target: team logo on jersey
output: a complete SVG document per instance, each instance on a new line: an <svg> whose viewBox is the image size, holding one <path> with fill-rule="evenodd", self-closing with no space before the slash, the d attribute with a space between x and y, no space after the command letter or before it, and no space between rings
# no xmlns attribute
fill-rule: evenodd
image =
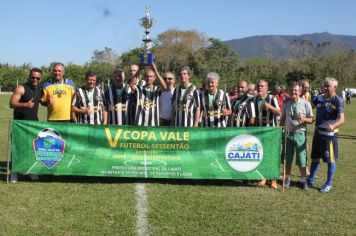
<svg viewBox="0 0 356 236"><path fill-rule="evenodd" d="M50 169L59 163L64 155L65 146L65 142L57 131L51 128L47 128L42 130L38 133L38 137L33 140L33 143L36 160L40 161L44 166Z"/></svg>
<svg viewBox="0 0 356 236"><path fill-rule="evenodd" d="M230 167L237 171L242 172L248 172L253 170L257 168L262 161L263 157L263 147L259 139L254 136L246 134L242 134L237 136L230 140L226 147L225 152L225 157Z"/></svg>

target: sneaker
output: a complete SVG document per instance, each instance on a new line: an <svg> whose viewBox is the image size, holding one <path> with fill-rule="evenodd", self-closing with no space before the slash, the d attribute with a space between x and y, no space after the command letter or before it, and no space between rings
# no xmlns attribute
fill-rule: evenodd
<svg viewBox="0 0 356 236"><path fill-rule="evenodd" d="M309 190L308 184L307 181L302 181L304 182L300 182L301 186L301 188L305 190Z"/></svg>
<svg viewBox="0 0 356 236"><path fill-rule="evenodd" d="M285 181L284 186L286 187L284 188L289 188L290 186L291 181L290 178L286 178Z"/></svg>
<svg viewBox="0 0 356 236"><path fill-rule="evenodd" d="M18 175L14 173L12 174L11 174L10 178L10 182L14 183L18 182Z"/></svg>
<svg viewBox="0 0 356 236"><path fill-rule="evenodd" d="M39 176L34 174L30 174L29 177L31 181L38 181L39 180Z"/></svg>
<svg viewBox="0 0 356 236"><path fill-rule="evenodd" d="M331 191L332 186L330 185L325 184L321 187L320 192L323 193L327 193Z"/></svg>

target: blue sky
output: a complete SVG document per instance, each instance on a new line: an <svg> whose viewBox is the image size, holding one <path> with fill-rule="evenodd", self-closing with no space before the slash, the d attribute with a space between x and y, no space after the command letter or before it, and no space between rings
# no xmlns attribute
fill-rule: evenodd
<svg viewBox="0 0 356 236"><path fill-rule="evenodd" d="M204 0L65 0L58 1L50 0L1 0L0 11L0 63L8 63L12 65L20 65L24 63L29 63L34 66L48 65L55 60L65 63L83 64L90 61L94 50L102 50L106 47L110 47L118 54L122 53L140 46L143 35L143 30L139 25L139 19L144 16L144 8L147 4L151 7L150 15L157 21L151 32L152 37L170 29L190 30L195 29L209 36L224 40L242 38L255 35L298 35L306 33L323 32L329 32L333 34L356 35L356 1L348 0L333 1L319 0L222 0L218 1Z"/></svg>

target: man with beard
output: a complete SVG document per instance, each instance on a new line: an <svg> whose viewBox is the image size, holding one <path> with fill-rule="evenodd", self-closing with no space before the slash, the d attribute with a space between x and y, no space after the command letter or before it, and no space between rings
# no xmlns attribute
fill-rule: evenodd
<svg viewBox="0 0 356 236"><path fill-rule="evenodd" d="M238 95L236 99L233 99L231 103L232 108L232 112L230 126L233 127L242 127L253 126L255 123L256 114L255 113L255 108L253 100L253 97L249 96L248 95L248 91L249 89L247 81L243 80L242 80L238 82L237 87L237 91Z"/></svg>
<svg viewBox="0 0 356 236"><path fill-rule="evenodd" d="M42 71L38 68L32 68L30 71L27 82L16 87L10 99L9 105L14 111L13 116L14 120L31 120L38 121L38 107L41 100L41 86L39 86L42 74ZM17 174L13 173L12 172L10 182L17 182ZM30 177L31 180L38 180L38 176L31 174Z"/></svg>
<svg viewBox="0 0 356 236"><path fill-rule="evenodd" d="M259 80L257 84L257 89L258 95L255 99L254 104L255 102L256 119L255 126L262 127L272 127L277 126L277 117L281 114L277 99L272 95L268 94L268 85L267 81L263 80ZM278 188L276 180L270 180L270 186L275 189ZM257 183L257 187L263 186L268 182L264 179L263 179Z"/></svg>

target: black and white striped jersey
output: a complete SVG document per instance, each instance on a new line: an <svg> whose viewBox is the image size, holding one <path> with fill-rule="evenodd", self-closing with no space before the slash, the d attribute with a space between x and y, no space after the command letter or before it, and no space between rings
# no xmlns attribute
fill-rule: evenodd
<svg viewBox="0 0 356 236"><path fill-rule="evenodd" d="M134 112L131 106L131 102L132 94L128 92L128 86L124 86L120 89L116 88L114 84L110 84L105 92L105 106L108 113L108 124L124 125L128 125L133 124Z"/></svg>
<svg viewBox="0 0 356 236"><path fill-rule="evenodd" d="M200 102L199 91L194 85L190 84L186 89L180 85L175 90L172 99L173 114L172 117L172 125L178 127L194 127L194 120L196 109L200 106Z"/></svg>
<svg viewBox="0 0 356 236"><path fill-rule="evenodd" d="M76 106L78 108L84 108L82 107L88 108L92 107L93 111L93 113L89 114L76 114L76 117L77 123L98 125L102 124L103 118L102 116L104 104L104 95L102 91L99 87L95 87L93 92L91 93L87 90L85 86L83 86L77 90L75 95L73 99L72 105Z"/></svg>
<svg viewBox="0 0 356 236"><path fill-rule="evenodd" d="M157 86L137 86L137 89L132 93L134 97L134 103L133 108L135 111L135 119L134 124L141 126L159 126L159 98L162 93L161 88Z"/></svg>
<svg viewBox="0 0 356 236"><path fill-rule="evenodd" d="M254 101L254 97L250 97L246 95L241 96L243 97L238 97L231 102L232 106L232 113L229 126L232 127L245 127L249 126L249 119L252 118L256 117L256 114Z"/></svg>
<svg viewBox="0 0 356 236"><path fill-rule="evenodd" d="M264 101L276 108L280 110L277 99L271 95L269 94L263 99L264 98L259 98L258 96L254 98L254 102L256 114L256 119L255 126L272 127L278 126L278 122L277 120L278 116L268 109L263 108Z"/></svg>
<svg viewBox="0 0 356 236"><path fill-rule="evenodd" d="M217 90L216 94L211 94L206 90L201 92L200 100L201 116L201 127L227 127L227 120L225 115L223 115L223 109L231 110L231 105L230 100L228 94L222 90Z"/></svg>

